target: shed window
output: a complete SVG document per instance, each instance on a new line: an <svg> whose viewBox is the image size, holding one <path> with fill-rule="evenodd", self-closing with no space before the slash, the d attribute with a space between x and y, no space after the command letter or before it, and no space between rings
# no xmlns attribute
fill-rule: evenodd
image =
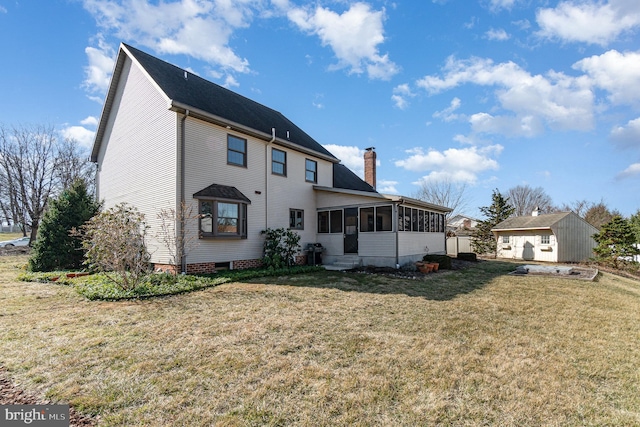
<svg viewBox="0 0 640 427"><path fill-rule="evenodd" d="M506 236L502 236L502 242L503 244L507 244L511 243L509 241L509 236L505 235Z"/></svg>
<svg viewBox="0 0 640 427"><path fill-rule="evenodd" d="M546 245L550 244L550 235L542 235L541 238L541 244L546 244Z"/></svg>

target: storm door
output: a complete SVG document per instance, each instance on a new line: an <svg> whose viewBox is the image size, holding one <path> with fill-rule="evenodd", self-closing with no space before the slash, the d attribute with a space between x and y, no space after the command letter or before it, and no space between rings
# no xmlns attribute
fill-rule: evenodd
<svg viewBox="0 0 640 427"><path fill-rule="evenodd" d="M344 211L344 254L358 254L358 208L345 208Z"/></svg>

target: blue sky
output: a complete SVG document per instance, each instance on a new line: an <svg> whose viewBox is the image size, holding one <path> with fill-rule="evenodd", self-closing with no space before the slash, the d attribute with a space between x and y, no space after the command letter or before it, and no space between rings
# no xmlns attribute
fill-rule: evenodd
<svg viewBox="0 0 640 427"><path fill-rule="evenodd" d="M180 0L151 1L141 0L0 0L0 44L3 58L0 70L0 122L5 124L54 124L62 136L71 137L90 147L119 44L123 41L282 112L361 175L363 149L375 145L378 156L378 190L412 196L423 182L446 180L467 186L469 216L479 215L477 207L489 205L494 187L504 192L518 184L544 188L557 206L578 200L601 201L628 216L640 209L640 3L636 0L584 0L562 1L500 0L463 1L459 0L408 1Z"/></svg>

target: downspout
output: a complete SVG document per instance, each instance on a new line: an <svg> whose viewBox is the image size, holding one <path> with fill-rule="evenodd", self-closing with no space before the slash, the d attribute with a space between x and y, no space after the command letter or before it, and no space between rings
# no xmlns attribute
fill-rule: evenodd
<svg viewBox="0 0 640 427"><path fill-rule="evenodd" d="M400 269L399 258L399 220L400 222L399 215L399 209L400 205L398 204L394 204L395 210L395 219L396 223L395 232L395 253L396 265L396 269Z"/></svg>
<svg viewBox="0 0 640 427"><path fill-rule="evenodd" d="M179 192L180 204L179 209L182 211L185 204L185 145L186 133L185 129L186 119L189 116L190 112L187 108L181 120L180 131L180 143L179 152L180 158L179 167L180 185ZM180 246L181 244L180 252L181 256L180 263L181 273L186 273L186 257L184 253L184 237L185 233L183 225L184 219L176 222L177 233L180 237ZM184 212L180 212L182 218L184 216Z"/></svg>
<svg viewBox="0 0 640 427"><path fill-rule="evenodd" d="M268 147L275 141L276 137L276 129L272 127L271 131L272 133L271 140L269 140L265 146L265 225L264 229L266 230L268 227L268 190L269 186L268 159L269 159L268 152Z"/></svg>

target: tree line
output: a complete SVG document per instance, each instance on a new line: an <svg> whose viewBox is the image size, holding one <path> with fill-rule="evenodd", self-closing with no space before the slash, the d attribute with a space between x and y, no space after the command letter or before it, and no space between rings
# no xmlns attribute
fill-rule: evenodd
<svg viewBox="0 0 640 427"><path fill-rule="evenodd" d="M35 240L39 226L51 198L56 196L78 179L83 180L92 194L94 189L93 168L85 152L75 139L62 138L53 126L37 124L33 125L8 125L0 124L0 221L5 224L19 226L25 237L29 231L31 240Z"/></svg>

